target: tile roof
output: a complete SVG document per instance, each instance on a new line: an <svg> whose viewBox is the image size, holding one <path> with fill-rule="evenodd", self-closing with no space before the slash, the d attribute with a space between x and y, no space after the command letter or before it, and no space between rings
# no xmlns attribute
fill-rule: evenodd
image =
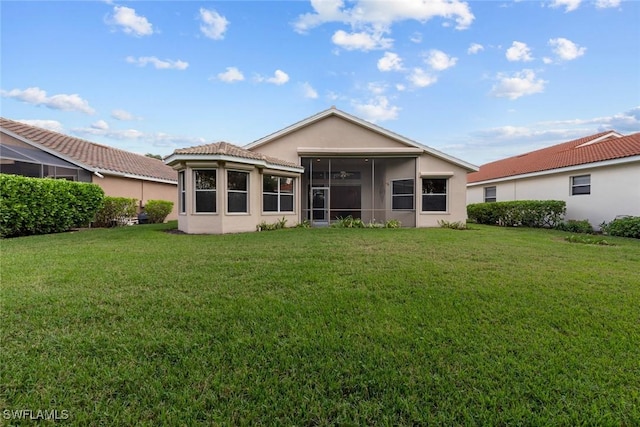
<svg viewBox="0 0 640 427"><path fill-rule="evenodd" d="M527 153L488 163L481 166L478 172L468 174L468 183L486 181L501 178L556 169L640 155L640 133L623 136L613 131L607 131Z"/></svg>
<svg viewBox="0 0 640 427"><path fill-rule="evenodd" d="M223 141L197 146L180 149L176 149L170 157L178 155L191 155L195 156L218 155L223 155L240 158L259 161L263 161L273 165L297 168L301 168L300 165L273 157L264 155L258 152L250 151L232 144Z"/></svg>
<svg viewBox="0 0 640 427"><path fill-rule="evenodd" d="M101 173L121 175L134 175L142 179L172 181L177 182L177 172L160 160L95 143L15 121L0 117L0 127L24 139L52 150L64 156L69 159L90 167Z"/></svg>

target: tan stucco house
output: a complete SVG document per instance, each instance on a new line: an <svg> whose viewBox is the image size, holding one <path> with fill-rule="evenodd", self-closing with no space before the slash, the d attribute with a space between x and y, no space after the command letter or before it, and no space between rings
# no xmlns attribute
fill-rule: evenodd
<svg viewBox="0 0 640 427"><path fill-rule="evenodd" d="M254 142L242 148L223 142L176 150L164 160L178 172L179 229L187 233L220 233L252 231L262 222L272 223L284 217L290 225L307 220L314 226L327 225L336 218L351 216L370 222L382 223L392 219L399 220L404 227L435 227L442 220L451 222L466 221L466 193L467 173L479 170L475 166L332 107Z"/></svg>
<svg viewBox="0 0 640 427"><path fill-rule="evenodd" d="M0 117L0 173L21 175L30 177L66 179L83 182L91 182L100 186L107 196L135 198L141 208L149 200L166 200L174 202L174 210L166 219L177 219L177 172L160 160L114 148Z"/></svg>

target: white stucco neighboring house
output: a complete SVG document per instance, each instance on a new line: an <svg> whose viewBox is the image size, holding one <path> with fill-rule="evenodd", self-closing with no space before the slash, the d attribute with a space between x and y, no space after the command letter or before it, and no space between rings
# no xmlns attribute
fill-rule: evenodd
<svg viewBox="0 0 640 427"><path fill-rule="evenodd" d="M475 166L332 107L258 140L242 148L223 142L177 150L164 160L179 173L179 229L188 233L219 233L253 231L261 221L274 222L284 217L290 225L307 220L314 226L328 225L339 218L351 216L367 222L383 223L390 220L397 220L405 227L433 227L441 220L453 222L466 220L466 193L467 173L479 170Z"/></svg>
<svg viewBox="0 0 640 427"><path fill-rule="evenodd" d="M621 216L640 216L640 132L626 136L614 131L605 131L593 135L482 165L478 171L468 175L467 192L467 203L522 200L562 200L566 202L566 220L587 220L595 227Z"/></svg>

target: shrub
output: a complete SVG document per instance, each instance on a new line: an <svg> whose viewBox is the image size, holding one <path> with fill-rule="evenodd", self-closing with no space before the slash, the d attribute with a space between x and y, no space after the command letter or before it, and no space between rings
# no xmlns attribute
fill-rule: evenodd
<svg viewBox="0 0 640 427"><path fill-rule="evenodd" d="M392 220L387 220L384 225L385 228L399 228L401 227L401 223L400 221L395 219L390 219Z"/></svg>
<svg viewBox="0 0 640 427"><path fill-rule="evenodd" d="M257 231L271 231L285 228L287 220L286 218L282 217L282 218L274 223L267 223L266 221L262 221L257 227Z"/></svg>
<svg viewBox="0 0 640 427"><path fill-rule="evenodd" d="M592 244L597 245L610 246L614 245L601 237L590 236L580 235L572 235L565 237L565 240L571 243Z"/></svg>
<svg viewBox="0 0 640 427"><path fill-rule="evenodd" d="M525 200L521 201L514 201L471 204L467 206L467 212L469 219L477 223L482 224L509 226L522 226L538 228L547 227L555 227L563 218L566 211L566 203L563 201L549 200Z"/></svg>
<svg viewBox="0 0 640 427"><path fill-rule="evenodd" d="M640 239L640 217L628 216L630 217L617 218L610 222L601 224L601 229L603 233L613 236L636 238Z"/></svg>
<svg viewBox="0 0 640 427"><path fill-rule="evenodd" d="M593 234L594 230L588 220L567 220L569 221L557 223L554 228L558 230L570 232L574 233L589 234Z"/></svg>
<svg viewBox="0 0 640 427"><path fill-rule="evenodd" d="M94 226L99 227L109 227L125 225L128 223L129 219L136 215L137 207L136 205L137 201L135 198L115 197L108 196L104 198L104 202L102 208L97 212L95 217Z"/></svg>
<svg viewBox="0 0 640 427"><path fill-rule="evenodd" d="M94 184L52 179L32 178L13 175L0 174L0 237L10 237L61 232L88 224L92 219L103 201L104 193L100 187Z"/></svg>
<svg viewBox="0 0 640 427"><path fill-rule="evenodd" d="M441 228L447 228L457 230L466 230L468 229L466 223L464 222L459 221L455 222L451 222L443 220L439 220L438 223Z"/></svg>
<svg viewBox="0 0 640 427"><path fill-rule="evenodd" d="M164 200L148 200L145 206L145 211L147 214L149 223L163 223L168 215L170 214L173 208L173 202Z"/></svg>
<svg viewBox="0 0 640 427"><path fill-rule="evenodd" d="M331 224L331 227L336 228L365 228L365 223L359 218L355 218L350 215L346 217L339 217L335 222Z"/></svg>

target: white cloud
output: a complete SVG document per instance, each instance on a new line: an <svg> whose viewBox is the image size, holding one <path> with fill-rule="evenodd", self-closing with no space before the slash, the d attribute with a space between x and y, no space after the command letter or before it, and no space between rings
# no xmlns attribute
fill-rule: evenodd
<svg viewBox="0 0 640 427"><path fill-rule="evenodd" d="M387 85L385 83L375 82L370 82L372 83L368 83L367 88L372 94L377 95L381 95L385 93L387 89Z"/></svg>
<svg viewBox="0 0 640 427"><path fill-rule="evenodd" d="M217 76L218 79L224 82L231 83L238 81L243 81L244 77L243 73L236 67L227 67L225 72L219 73Z"/></svg>
<svg viewBox="0 0 640 427"><path fill-rule="evenodd" d="M586 125L594 127L599 131L610 129L614 129L620 132L640 132L640 105L627 111L609 116L605 116L585 119L561 120L540 123L545 127L553 127L584 126Z"/></svg>
<svg viewBox="0 0 640 427"><path fill-rule="evenodd" d="M497 77L498 83L491 89L491 95L498 97L505 97L514 100L523 96L543 92L546 82L546 81L537 78L534 71L529 69L526 69L509 76L500 73Z"/></svg>
<svg viewBox="0 0 640 427"><path fill-rule="evenodd" d="M551 7L556 8L564 7L565 8L565 12L570 12L576 10L580 5L582 1L583 0L552 0L551 5Z"/></svg>
<svg viewBox="0 0 640 427"><path fill-rule="evenodd" d="M316 90L307 82L303 82L305 83L302 83L302 87L303 93L305 98L313 99L317 99L318 98L318 94Z"/></svg>
<svg viewBox="0 0 640 427"><path fill-rule="evenodd" d="M123 121L127 121L136 120L136 117L127 111L125 110L120 109L116 109L111 112L111 117L117 120Z"/></svg>
<svg viewBox="0 0 640 427"><path fill-rule="evenodd" d="M0 93L3 97L14 99L34 105L47 107L47 108L66 111L76 111L88 114L92 114L96 111L88 105L89 103L76 94L59 94L49 97L45 91L37 87L31 87L24 90L16 89L9 91L1 90Z"/></svg>
<svg viewBox="0 0 640 427"><path fill-rule="evenodd" d="M416 32L412 34L410 38L410 41L417 44L417 43L421 43L423 38L422 34L418 32Z"/></svg>
<svg viewBox="0 0 640 427"><path fill-rule="evenodd" d="M371 33L367 32L360 32L348 33L342 30L337 30L332 37L332 42L338 46L348 50L360 50L365 51L381 49L387 49L392 46L393 40L388 38L383 37L384 32L375 32Z"/></svg>
<svg viewBox="0 0 640 427"><path fill-rule="evenodd" d="M23 120L25 119L19 119L15 121L41 128L60 133L64 133L64 128L62 124L55 120L49 120L29 119Z"/></svg>
<svg viewBox="0 0 640 427"><path fill-rule="evenodd" d="M103 120L98 120L98 121L92 124L91 123L91 128L101 130L108 130L109 128L109 126L107 122Z"/></svg>
<svg viewBox="0 0 640 427"><path fill-rule="evenodd" d="M433 84L437 82L437 77L433 75L426 73L423 69L419 68L414 68L407 78L414 86L422 88L422 87L426 87Z"/></svg>
<svg viewBox="0 0 640 427"><path fill-rule="evenodd" d="M510 61L529 61L533 60L530 48L524 43L518 41L514 41L511 46L506 52L506 58Z"/></svg>
<svg viewBox="0 0 640 427"><path fill-rule="evenodd" d="M484 49L483 45L476 43L472 43L467 50L467 53L470 54L476 54L483 50L485 50Z"/></svg>
<svg viewBox="0 0 640 427"><path fill-rule="evenodd" d="M601 9L606 8L614 8L620 6L621 0L597 0L595 5L597 6L595 7Z"/></svg>
<svg viewBox="0 0 640 427"><path fill-rule="evenodd" d="M391 106L386 96L378 96L366 103L353 103L353 105L358 114L366 120L373 122L392 120L396 119L400 110L399 106Z"/></svg>
<svg viewBox="0 0 640 427"><path fill-rule="evenodd" d="M456 0L405 0L381 1L357 0L349 3L349 7L345 6L345 2L341 0L311 0L311 5L315 12L300 15L294 23L294 30L303 33L324 23L339 22L347 24L354 28L361 28L365 26L372 26L378 28L389 28L393 23L408 20L415 20L423 23L433 18L438 17L455 21L457 29L467 29L473 21L474 17L467 2Z"/></svg>
<svg viewBox="0 0 640 427"><path fill-rule="evenodd" d="M271 83L277 85L282 85L288 82L289 78L288 74L283 71L278 69L275 72L273 77L266 77L257 75L255 79L258 82L264 82Z"/></svg>
<svg viewBox="0 0 640 427"><path fill-rule="evenodd" d="M141 57L135 58L130 56L125 59L129 63L135 64L141 67L151 64L157 69L172 69L183 70L187 69L189 65L187 62L179 60L161 60L154 56L148 57Z"/></svg>
<svg viewBox="0 0 640 427"><path fill-rule="evenodd" d="M164 147L181 146L198 145L206 142L205 138L193 137L186 137L167 134L162 132L146 133L136 129L113 129L107 128L103 129L93 126L86 128L77 128L72 130L73 134L82 136L87 135L95 137L97 136L120 141L128 140L148 143L156 147Z"/></svg>
<svg viewBox="0 0 640 427"><path fill-rule="evenodd" d="M562 60L566 61L573 60L581 56L586 52L586 48L580 47L568 39L562 38L549 39L549 45L553 47L553 52Z"/></svg>
<svg viewBox="0 0 640 427"><path fill-rule="evenodd" d="M382 58L378 59L377 66L379 70L384 72L391 71L401 71L403 68L402 64L402 60L398 54L390 52L385 52Z"/></svg>
<svg viewBox="0 0 640 427"><path fill-rule="evenodd" d="M140 36L144 36L153 34L153 29L152 25L145 17L137 15L135 9L123 6L115 6L113 10L114 11L111 22L116 25L120 26L125 33Z"/></svg>
<svg viewBox="0 0 640 427"><path fill-rule="evenodd" d="M452 67L456 65L458 58L452 57L441 51L436 49L431 49L425 61L431 68L437 71L442 71Z"/></svg>
<svg viewBox="0 0 640 427"><path fill-rule="evenodd" d="M202 23L200 27L201 32L207 37L216 40L220 40L224 38L224 34L229 26L229 21L225 17L220 15L217 11L201 8L199 12Z"/></svg>

